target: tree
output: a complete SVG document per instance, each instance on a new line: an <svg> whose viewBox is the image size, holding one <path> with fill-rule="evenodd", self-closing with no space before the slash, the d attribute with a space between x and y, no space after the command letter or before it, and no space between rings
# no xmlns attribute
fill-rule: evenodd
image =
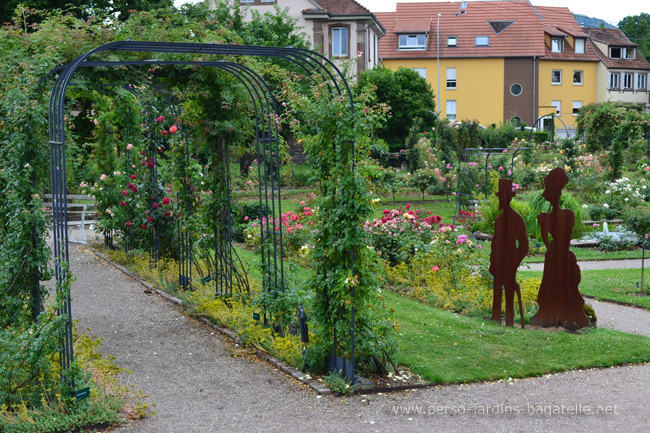
<svg viewBox="0 0 650 433"><path fill-rule="evenodd" d="M639 15L626 17L618 23L618 27L633 43L637 43L639 46L639 50L646 59L650 59L650 14L646 13L642 13Z"/></svg>
<svg viewBox="0 0 650 433"><path fill-rule="evenodd" d="M86 18L90 15L111 15L116 17L116 19L123 22L129 19L132 10L142 11L146 11L163 8L174 7L173 0L5 0L4 4L0 6L0 23L9 22L13 19L15 10L20 5L33 9L46 11L63 10L71 9L76 16Z"/></svg>
<svg viewBox="0 0 650 433"><path fill-rule="evenodd" d="M384 139L392 151L397 151L403 147L410 129L417 118L424 118L423 128L430 129L433 124L433 116L425 116L426 111L435 111L436 107L434 94L428 82L415 71L402 67L394 71L384 67L378 67L361 73L357 87L357 93L362 93L374 88L375 97L373 103L385 103L391 107L387 122L381 127L376 130L378 138Z"/></svg>

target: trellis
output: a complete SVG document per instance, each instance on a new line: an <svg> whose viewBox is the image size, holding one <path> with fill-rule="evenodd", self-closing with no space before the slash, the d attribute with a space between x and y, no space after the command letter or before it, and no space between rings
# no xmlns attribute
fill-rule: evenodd
<svg viewBox="0 0 650 433"><path fill-rule="evenodd" d="M339 94L346 92L350 103L350 111L354 112L352 95L344 76L332 62L318 53L303 49L209 44L123 41L104 45L88 52L62 68L51 92L49 108L49 137L53 210L54 265L58 291L62 289L68 280L68 271L65 264L69 262L67 230L65 150L64 120L66 91L78 67L157 65L193 65L219 68L233 75L246 89L254 103L259 186L260 220L275 221L281 213L280 165L278 143L279 131L274 120L278 113L278 108L268 85L261 76L243 65L227 61L184 61L162 60L120 61L88 61L89 56L104 52L135 52L179 54L195 54L205 56L250 56L279 58L292 63L309 75L317 74L328 81L330 90ZM282 255L282 232L274 230L274 224L260 224L262 252L263 290L277 293L284 290L284 267ZM215 261L218 265L217 294L232 294L232 220L230 214L230 204L229 185L222 185L227 196L225 209L219 209L220 230L215 230ZM63 373L70 367L74 357L72 342L72 320L70 296L67 294L63 307L57 313L68 316L60 353L60 362ZM182 287L188 288L191 278L192 245L187 232L182 240L179 275ZM345 365L346 375L350 377L348 366L352 366L352 378L354 374L354 308L352 308L351 361ZM226 178L228 174L228 144L224 142L222 155ZM40 295L40 288L36 283L35 294ZM338 85L337 78L343 84L343 89ZM336 353L336 335L333 349ZM187 209L182 214L189 215Z"/></svg>

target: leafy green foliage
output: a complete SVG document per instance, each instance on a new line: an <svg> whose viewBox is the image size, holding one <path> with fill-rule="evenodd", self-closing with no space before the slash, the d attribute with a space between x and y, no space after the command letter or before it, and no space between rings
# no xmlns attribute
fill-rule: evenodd
<svg viewBox="0 0 650 433"><path fill-rule="evenodd" d="M427 111L435 111L436 107L434 94L428 82L415 71L402 67L394 71L384 67L377 67L361 73L359 79L356 93L369 92L375 93L371 100L375 104L383 103L388 105L391 110L385 123L377 126L375 133L377 137L385 140L392 152L403 148L407 136L416 118L426 118L430 122L431 116L425 116ZM431 128L432 123L424 123L423 128Z"/></svg>
<svg viewBox="0 0 650 433"><path fill-rule="evenodd" d="M378 265L375 253L366 247L366 236L362 226L372 213L372 204L368 181L354 168L356 161L367 153L370 142L362 138L370 136L382 113L369 108L364 94L355 101L353 113L348 98L330 93L327 83L317 83L307 95L300 90L287 91L292 110L303 114L303 121L292 123L296 133L303 141L311 160L315 178L320 181L321 194L316 201L318 223L315 235L316 248L311 252L315 270L309 284L315 293L310 315L317 341L309 350L320 355L310 367L317 369L323 367L324 353L333 352L350 359L350 336L354 328L355 342L355 357L360 368L393 353L395 348L386 314L377 296L378 277ZM332 346L335 331L338 338L337 347Z"/></svg>
<svg viewBox="0 0 650 433"><path fill-rule="evenodd" d="M647 59L650 59L650 14L646 13L641 13L640 15L628 16L618 23L618 28L627 36L630 41L639 45L638 49L643 56Z"/></svg>

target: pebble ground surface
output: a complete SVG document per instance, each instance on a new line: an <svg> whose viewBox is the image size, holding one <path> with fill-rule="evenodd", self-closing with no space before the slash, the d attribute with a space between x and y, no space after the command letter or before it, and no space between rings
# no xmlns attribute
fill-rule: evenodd
<svg viewBox="0 0 650 433"><path fill-rule="evenodd" d="M392 393L350 397L322 396L256 357L236 356L238 349L233 343L207 326L188 316L157 294L145 293L145 287L99 258L87 246L70 244L71 269L77 279L72 288L72 311L80 331L89 328L89 334L104 338L102 352L114 356L118 365L133 372L126 380L148 396L145 401L155 405L156 415L110 429L118 433L255 432L593 432L650 432L650 365L641 365L567 372L520 380L436 387ZM602 326L650 336L650 311L592 301Z"/></svg>

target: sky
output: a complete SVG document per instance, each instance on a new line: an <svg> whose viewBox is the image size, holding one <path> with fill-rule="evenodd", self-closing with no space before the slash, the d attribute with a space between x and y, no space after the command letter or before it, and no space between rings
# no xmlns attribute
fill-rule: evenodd
<svg viewBox="0 0 650 433"><path fill-rule="evenodd" d="M536 0L532 0L533 6L555 6L568 7L572 13L600 19L615 25L621 20L627 16L634 15L638 15L642 13L650 13L650 1L646 0ZM384 12L395 11L395 6L398 0L356 0L361 4L367 8L372 12ZM399 0L400 3L436 2L441 0Z"/></svg>
<svg viewBox="0 0 650 433"><path fill-rule="evenodd" d="M572 13L600 19L615 25L621 20L627 16L636 15L643 13L650 13L650 1L646 0L532 0L533 5L538 6L557 6L568 7ZM372 12L388 12L395 11L395 6L398 0L356 0ZM445 1L443 0L400 0L400 3L405 2L417 3L418 2L428 2ZM196 0L175 0L176 7L189 1L198 1Z"/></svg>

